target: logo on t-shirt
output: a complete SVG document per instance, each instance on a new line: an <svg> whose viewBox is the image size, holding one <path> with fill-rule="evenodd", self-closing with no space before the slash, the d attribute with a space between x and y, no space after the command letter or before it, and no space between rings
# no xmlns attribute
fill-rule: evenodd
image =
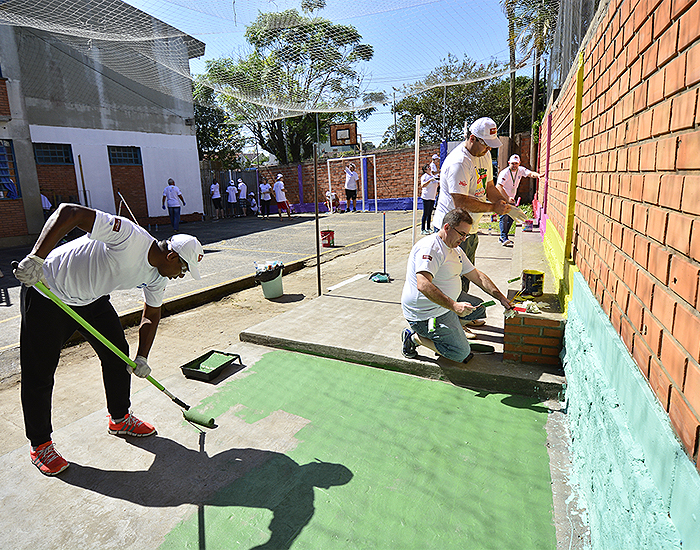
<svg viewBox="0 0 700 550"><path fill-rule="evenodd" d="M111 229L115 232L119 232L120 230L121 225L121 221L118 217L114 220L113 229Z"/></svg>
<svg viewBox="0 0 700 550"><path fill-rule="evenodd" d="M457 183L461 186L466 186L464 187L468 186L467 182L463 180L462 180Z"/></svg>
<svg viewBox="0 0 700 550"><path fill-rule="evenodd" d="M422 259L430 261L434 260L433 259L430 255L426 254L422 256Z"/></svg>

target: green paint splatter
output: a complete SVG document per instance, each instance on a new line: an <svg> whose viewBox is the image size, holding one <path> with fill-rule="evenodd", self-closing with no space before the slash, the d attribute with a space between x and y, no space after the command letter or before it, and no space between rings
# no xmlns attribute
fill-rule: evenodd
<svg viewBox="0 0 700 550"><path fill-rule="evenodd" d="M230 382L201 406L215 418L240 404L245 407L237 415L250 424L279 409L311 421L295 435L300 444L288 454L271 453L270 459L221 491L168 535L162 548L215 548L374 549L419 548L451 549L556 548L545 428L547 410L525 397L481 393L438 382L307 355L278 351L268 353L251 368L253 374ZM325 475L316 459L328 463ZM267 547L271 526L276 537Z"/></svg>

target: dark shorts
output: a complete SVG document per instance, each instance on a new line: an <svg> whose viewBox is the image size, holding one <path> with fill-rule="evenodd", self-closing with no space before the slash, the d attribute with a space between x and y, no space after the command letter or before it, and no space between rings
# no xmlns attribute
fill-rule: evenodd
<svg viewBox="0 0 700 550"><path fill-rule="evenodd" d="M221 199L219 196L218 198L214 198L212 199L214 207L214 208L218 209L220 209L222 208L221 203Z"/></svg>
<svg viewBox="0 0 700 550"><path fill-rule="evenodd" d="M357 194L357 190L345 189L346 199L349 200L356 200Z"/></svg>

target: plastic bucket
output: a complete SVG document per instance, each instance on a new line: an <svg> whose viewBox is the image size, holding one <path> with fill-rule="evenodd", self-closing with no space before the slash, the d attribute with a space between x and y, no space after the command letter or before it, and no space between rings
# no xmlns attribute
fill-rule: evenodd
<svg viewBox="0 0 700 550"><path fill-rule="evenodd" d="M522 282L521 293L524 295L537 296L541 296L543 292L544 273L536 270L523 270L522 275Z"/></svg>
<svg viewBox="0 0 700 550"><path fill-rule="evenodd" d="M334 246L334 230L324 230L320 232L322 245L324 247L330 247Z"/></svg>
<svg viewBox="0 0 700 550"><path fill-rule="evenodd" d="M261 281L262 290L265 298L270 299L281 297L283 294L282 272L280 269L279 275L275 278L270 281Z"/></svg>

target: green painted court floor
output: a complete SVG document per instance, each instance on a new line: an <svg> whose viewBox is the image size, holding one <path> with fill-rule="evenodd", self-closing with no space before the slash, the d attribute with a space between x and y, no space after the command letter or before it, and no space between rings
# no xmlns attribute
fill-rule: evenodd
<svg viewBox="0 0 700 550"><path fill-rule="evenodd" d="M550 472L545 429L547 409L530 398L466 390L444 383L323 358L282 351L270 351L239 375L218 385L215 393L202 401L195 409L219 418L233 413L261 446L228 449L209 456L206 445L225 425L200 437L200 451L168 449L191 462L192 473L208 471L202 482L218 471L218 479L233 480L215 490L166 535L162 549L367 549L556 549ZM283 432L295 442L283 452L266 450L265 440Z"/></svg>

